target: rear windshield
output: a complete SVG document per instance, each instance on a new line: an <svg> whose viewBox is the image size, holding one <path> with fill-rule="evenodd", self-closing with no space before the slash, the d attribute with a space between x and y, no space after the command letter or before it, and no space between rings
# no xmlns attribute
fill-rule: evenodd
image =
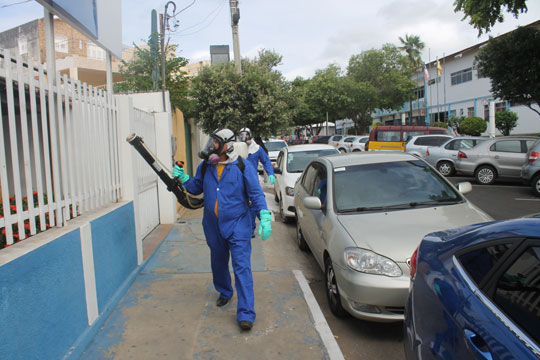
<svg viewBox="0 0 540 360"><path fill-rule="evenodd" d="M410 208L424 206L433 206L454 203L463 201L462 196L457 192L434 170L421 160L389 162L350 166L334 169L334 198L335 206L338 212L347 212L373 210L390 210L393 206L397 209Z"/></svg>
<svg viewBox="0 0 540 360"><path fill-rule="evenodd" d="M270 142L266 142L265 145L268 151L278 151L282 148L286 146L286 143L283 141L272 141Z"/></svg>
<svg viewBox="0 0 540 360"><path fill-rule="evenodd" d="M318 157L339 153L338 149L324 149L322 150L314 150L293 152L289 152L287 158L287 171L290 173L299 173L303 171L310 161Z"/></svg>

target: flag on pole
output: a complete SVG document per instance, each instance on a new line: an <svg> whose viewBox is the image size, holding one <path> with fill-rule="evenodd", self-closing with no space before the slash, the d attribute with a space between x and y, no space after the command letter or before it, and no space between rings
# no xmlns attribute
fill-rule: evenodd
<svg viewBox="0 0 540 360"><path fill-rule="evenodd" d="M443 72L442 67L439 60L437 58L437 68L439 77L441 75L442 75Z"/></svg>
<svg viewBox="0 0 540 360"><path fill-rule="evenodd" d="M429 79L429 73L427 69L426 64L424 64L424 76L426 83Z"/></svg>

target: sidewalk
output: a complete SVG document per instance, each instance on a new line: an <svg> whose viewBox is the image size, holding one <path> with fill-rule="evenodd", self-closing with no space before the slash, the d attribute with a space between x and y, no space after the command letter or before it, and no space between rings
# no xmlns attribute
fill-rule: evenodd
<svg viewBox="0 0 540 360"><path fill-rule="evenodd" d="M145 239L145 248L149 251L157 245L155 251L149 256L137 278L82 355L81 359L276 359L343 359L341 352L315 300L301 271L270 271L266 269L261 240L257 238L252 241L252 260L257 318L251 332L241 332L236 321L236 296L223 308L215 307L215 301L218 295L213 287L209 261L209 250L206 244L201 224L200 212L187 211L178 223L171 226L161 226Z"/></svg>

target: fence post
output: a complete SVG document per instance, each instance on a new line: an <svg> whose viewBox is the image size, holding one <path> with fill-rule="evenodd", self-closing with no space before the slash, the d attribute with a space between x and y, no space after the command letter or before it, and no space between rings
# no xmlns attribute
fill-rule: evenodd
<svg viewBox="0 0 540 360"><path fill-rule="evenodd" d="M134 132L131 120L134 116L133 100L128 96L120 96L116 95L118 107L118 151L119 165L122 193L122 201L133 201L137 250L137 259L138 265L142 265L143 259L142 237L139 220L139 206L137 177L135 163L135 152L130 144L125 139Z"/></svg>

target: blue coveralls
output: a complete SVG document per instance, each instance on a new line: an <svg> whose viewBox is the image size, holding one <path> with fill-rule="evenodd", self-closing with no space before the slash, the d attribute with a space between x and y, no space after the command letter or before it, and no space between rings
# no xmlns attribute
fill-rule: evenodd
<svg viewBox="0 0 540 360"><path fill-rule="evenodd" d="M250 259L251 255L251 217L248 207L248 196L252 202L252 206L259 211L267 208L265 197L258 180L257 172L248 161L244 161L245 165L244 172L239 169L236 160L226 165L218 182L216 166L209 163L203 180L201 168L202 163L198 167L195 177L191 178L183 184L189 193L196 195L204 192L204 213L202 223L207 243L211 251L211 264L214 286L222 298L227 299L231 298L233 294L228 264L231 254L238 300L237 311L237 321L255 321L253 282ZM218 217L215 212L216 199L218 203Z"/></svg>
<svg viewBox="0 0 540 360"><path fill-rule="evenodd" d="M262 163L263 167L266 172L268 176L274 175L273 167L269 158L267 154L261 146L259 146L259 150L254 153L248 155L247 161L251 163L256 170L257 170L259 161ZM251 217L252 233L256 227L256 219L259 215L259 211L253 206L253 200L250 207Z"/></svg>

